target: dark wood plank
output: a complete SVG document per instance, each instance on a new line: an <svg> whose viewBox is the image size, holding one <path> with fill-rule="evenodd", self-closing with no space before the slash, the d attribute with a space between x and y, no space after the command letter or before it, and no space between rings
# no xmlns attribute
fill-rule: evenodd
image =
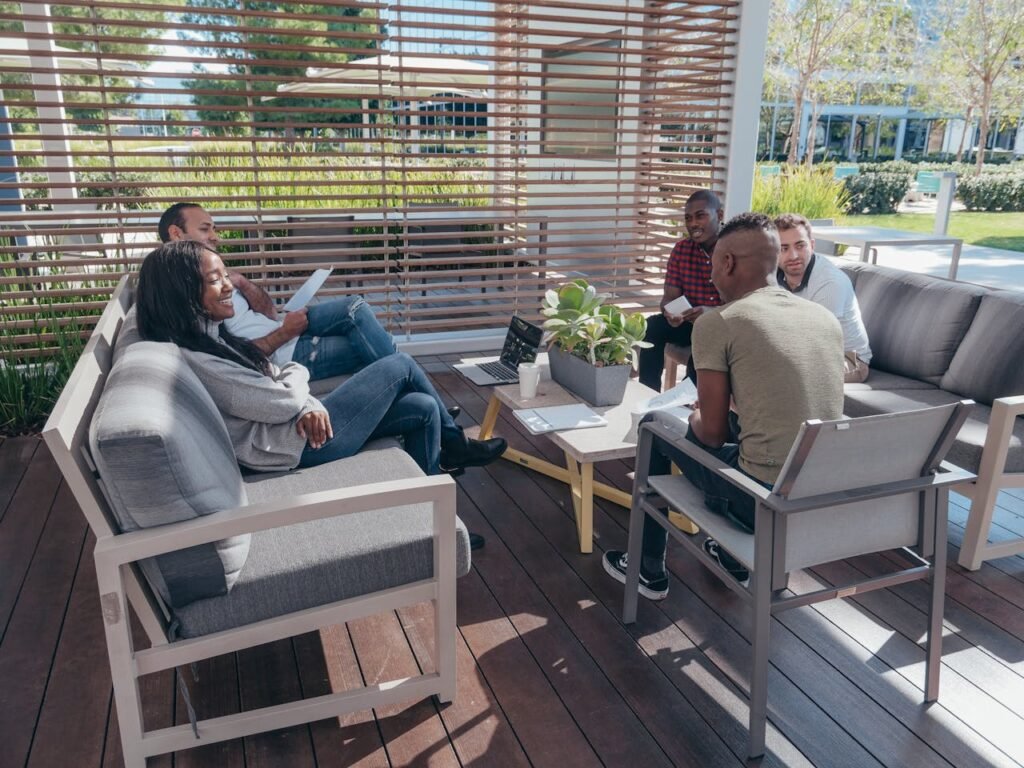
<svg viewBox="0 0 1024 768"><path fill-rule="evenodd" d="M40 535L38 547L27 572L0 647L0 741L7 756L15 765L22 765L28 757L62 624L66 614L74 577L85 542L87 524L63 485ZM51 471L46 479L52 484L56 479ZM12 521L13 515L8 515L4 522Z"/></svg>
<svg viewBox="0 0 1024 768"><path fill-rule="evenodd" d="M914 689L908 702L912 708L901 719L931 747L956 765L979 765L979 755L986 755L987 764L1005 764L1015 756L1006 750L1006 739L992 741L991 735L1008 722L1005 717L991 727L977 720L977 712L986 711L990 717L995 710L986 691L963 674L975 675L977 680L992 678L992 669L999 665L954 635L947 635L944 644L943 692L939 703L930 707L923 704L924 665L925 649L917 642L922 639L927 620L924 612L902 600L889 589L861 595L846 601L832 601L816 605L813 610L863 647L874 652L874 669L867 667L853 678L860 686L873 687L873 674L900 686L904 680ZM801 574L793 578L794 592L802 592L862 577L864 573L845 562L815 568L815 578ZM969 736L957 733L962 728L963 723L974 732ZM940 719L948 727L936 728ZM989 733L988 743L980 736Z"/></svg>
<svg viewBox="0 0 1024 768"><path fill-rule="evenodd" d="M28 768L62 768L67 765L66 744L76 745L76 764L84 768L100 765L103 757L106 726L112 703L112 690L95 574L91 556L96 541L90 533L86 539L72 591L69 608L63 625L28 761Z"/></svg>
<svg viewBox="0 0 1024 768"><path fill-rule="evenodd" d="M476 661L461 631L456 636L457 693L454 700L440 708L440 715L461 764L499 764L512 768L529 766L530 762L494 693L477 665ZM398 612L420 666L426 669L436 669L433 651L433 612L429 604L420 604ZM479 595L492 600L484 590L469 592L460 589L458 616L467 613L466 603L468 598Z"/></svg>
<svg viewBox="0 0 1024 768"><path fill-rule="evenodd" d="M364 683L347 629L344 625L327 627L317 632L307 633L294 639L303 697L307 698L362 687ZM386 768L389 764L386 748L372 711L348 713L336 719L315 722L310 726L316 762L319 767L356 768Z"/></svg>
<svg viewBox="0 0 1024 768"><path fill-rule="evenodd" d="M374 709L379 727L386 741L389 758L394 765L458 766L458 760L450 743L433 699L409 702ZM369 685L416 675L421 672L395 613L391 612L353 621L348 624L363 674Z"/></svg>
<svg viewBox="0 0 1024 768"><path fill-rule="evenodd" d="M237 652L239 690L242 710L250 710L299 699L301 694L294 652L291 639L285 639ZM309 725L300 725L244 738L246 768L274 768L285 765L295 768L312 768L316 765Z"/></svg>
<svg viewBox="0 0 1024 768"><path fill-rule="evenodd" d="M180 668L167 677L174 706L174 724L179 725L189 723L189 717L174 675L182 674L198 718L203 719L234 714L241 710L239 664L235 654L227 654L197 662L193 673L191 666ZM204 766L223 766L227 768L243 768L246 764L243 740L235 739L175 752L174 761L176 768L200 768Z"/></svg>
<svg viewBox="0 0 1024 768"><path fill-rule="evenodd" d="M0 521L0 562L3 566L0 570L0 644L4 641L13 608L41 540L60 482L60 475L48 450L41 448L36 452L32 461L8 506L6 513ZM82 530L86 520L76 508L78 529Z"/></svg>
<svg viewBox="0 0 1024 768"><path fill-rule="evenodd" d="M735 626L723 621L692 589L673 580L668 600L656 605L642 600L640 619L631 631L643 646L648 635L655 636L668 624L674 624L678 633L666 652L656 639L646 647L660 669L675 669L674 684L692 698L693 706L728 743L736 759L744 758L747 745L745 693L749 646ZM873 765L871 757L838 726L818 702L815 687L830 687L818 670L811 670L795 684L773 667L770 671L771 723L783 724L786 736L779 739L770 723L768 761L780 764L808 764L801 752L815 762L823 760L849 765ZM572 545L572 532L552 521L538 526L550 536L566 537L561 549L571 551L579 573L607 609L616 614L621 611L622 587L603 572L598 555L579 555ZM626 535L617 517L624 517L624 510L613 520L601 506L594 519L600 542L623 549ZM676 696L672 710L677 719L685 710L685 698ZM691 576L707 587L707 578L696 563L690 563L696 575ZM824 698L842 699L842 690L827 695L828 691L819 692ZM644 689L638 695L644 699L661 700ZM530 504L526 506L532 518L541 505ZM554 482L542 477L537 482L542 485ZM690 667L704 666L702 672L694 673ZM806 661L799 659L792 664L798 668ZM811 694L800 690L809 686ZM664 738L659 734L659 743L665 744Z"/></svg>
<svg viewBox="0 0 1024 768"><path fill-rule="evenodd" d="M493 542L478 555L476 567L494 600L506 615L591 747L605 764L620 764L632 757L638 764L651 765L667 764L664 753L609 679L606 670L601 668L553 605L548 601L521 557L515 557L499 534L467 499L460 507L460 515L485 531ZM551 569L571 579L572 575L553 557L549 562ZM478 471L477 475L487 489L490 479ZM490 485L490 496L496 490Z"/></svg>
<svg viewBox="0 0 1024 768"><path fill-rule="evenodd" d="M33 456L41 444L41 440L35 436L28 436L3 439L0 443L0 519L1 521L15 492L30 464Z"/></svg>

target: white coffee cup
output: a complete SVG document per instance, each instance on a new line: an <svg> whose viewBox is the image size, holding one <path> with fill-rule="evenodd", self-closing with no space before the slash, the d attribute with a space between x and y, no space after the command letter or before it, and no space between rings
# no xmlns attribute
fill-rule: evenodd
<svg viewBox="0 0 1024 768"><path fill-rule="evenodd" d="M541 371L540 366L536 363L520 363L517 370L519 376L520 394L521 398L527 400L536 398Z"/></svg>

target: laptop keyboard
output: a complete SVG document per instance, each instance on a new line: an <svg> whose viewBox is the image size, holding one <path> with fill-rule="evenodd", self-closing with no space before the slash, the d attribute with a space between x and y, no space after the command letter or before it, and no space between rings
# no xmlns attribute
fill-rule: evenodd
<svg viewBox="0 0 1024 768"><path fill-rule="evenodd" d="M495 361L486 363L480 363L479 368L500 381L513 382L518 379L518 374L516 370L509 367L500 361Z"/></svg>

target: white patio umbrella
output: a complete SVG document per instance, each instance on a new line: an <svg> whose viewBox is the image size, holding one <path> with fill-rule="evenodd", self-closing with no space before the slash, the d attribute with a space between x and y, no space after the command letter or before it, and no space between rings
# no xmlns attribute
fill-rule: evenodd
<svg viewBox="0 0 1024 768"><path fill-rule="evenodd" d="M53 59L56 68L86 71L94 71L99 69L95 53L82 57L74 56L78 51L52 44L47 51L29 50L28 39L5 36L0 36L0 66L10 66L21 67L29 65L31 55L41 56ZM113 59L104 54L101 59L103 69L129 72L138 71L142 68L135 62Z"/></svg>
<svg viewBox="0 0 1024 768"><path fill-rule="evenodd" d="M299 95L315 95L360 98L364 112L368 111L368 101L376 97L420 102L440 94L451 94L484 100L489 96L485 89L490 80L491 70L487 65L471 61L459 61L437 57L416 57L387 54L353 61L336 67L306 69L306 80L279 85L274 96L263 97L267 100L280 97ZM364 129L364 138L369 138L369 127Z"/></svg>
<svg viewBox="0 0 1024 768"><path fill-rule="evenodd" d="M472 89L485 89L490 83L492 70L490 66L479 62L442 57L412 56L386 54L352 61L336 66L321 68L310 68L306 70L306 82L313 81L348 83L376 83L408 89L424 87L434 93L460 87Z"/></svg>

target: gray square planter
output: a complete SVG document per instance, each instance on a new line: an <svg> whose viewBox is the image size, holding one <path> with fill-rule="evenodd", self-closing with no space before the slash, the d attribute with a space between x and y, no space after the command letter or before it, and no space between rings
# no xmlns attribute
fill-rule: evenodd
<svg viewBox="0 0 1024 768"><path fill-rule="evenodd" d="M549 361L551 378L562 386L595 406L614 405L622 402L631 371L631 365L621 365L594 367L584 360L564 352L559 346L555 345L549 349Z"/></svg>

